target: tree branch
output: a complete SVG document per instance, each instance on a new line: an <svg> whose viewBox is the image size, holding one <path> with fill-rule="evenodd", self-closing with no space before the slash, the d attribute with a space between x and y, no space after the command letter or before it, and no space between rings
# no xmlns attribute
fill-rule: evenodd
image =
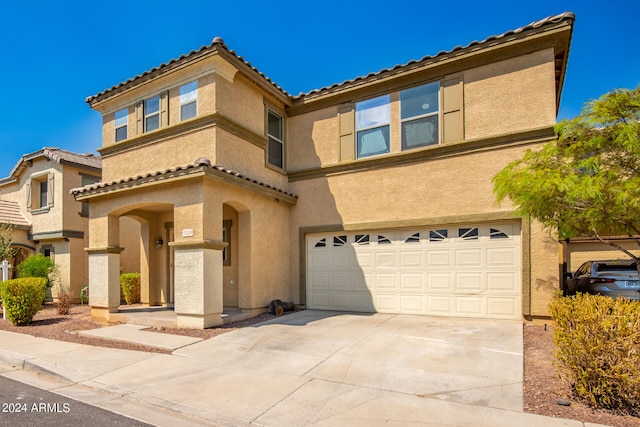
<svg viewBox="0 0 640 427"><path fill-rule="evenodd" d="M629 256L632 259L636 261L640 261L640 258L636 256L628 250L617 244L613 242L608 241L602 238L599 234L595 229L592 229L592 231L597 240L613 247Z"/></svg>

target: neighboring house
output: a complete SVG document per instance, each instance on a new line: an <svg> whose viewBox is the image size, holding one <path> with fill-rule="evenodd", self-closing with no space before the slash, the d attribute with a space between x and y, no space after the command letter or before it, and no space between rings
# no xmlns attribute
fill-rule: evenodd
<svg viewBox="0 0 640 427"><path fill-rule="evenodd" d="M92 315L108 317L119 307L118 275L126 247L120 240L121 217L133 218L140 224L142 295L145 304L174 306L179 327L202 328L222 323L222 310L232 307L251 314L263 311L272 299L290 300L314 309L516 319L548 315L547 303L559 286L559 243L537 224L517 216L511 204L496 205L491 178L509 162L553 139L575 16L566 12L478 42L296 96L291 96L216 38L210 45L163 64L87 99L87 103L103 116L103 182L72 190L76 200L90 204L89 269Z"/></svg>
<svg viewBox="0 0 640 427"><path fill-rule="evenodd" d="M88 204L78 202L69 194L69 190L80 185L88 185L99 181L101 173L101 158L92 154L80 154L49 147L23 156L12 170L9 176L0 180L0 222L15 225L13 245L17 252L11 263L15 267L31 254L41 253L52 258L58 268L62 287L69 290L74 298L79 300L82 287L88 283L87 255L84 249L88 244L87 234L88 224ZM56 298L58 290L53 289Z"/></svg>

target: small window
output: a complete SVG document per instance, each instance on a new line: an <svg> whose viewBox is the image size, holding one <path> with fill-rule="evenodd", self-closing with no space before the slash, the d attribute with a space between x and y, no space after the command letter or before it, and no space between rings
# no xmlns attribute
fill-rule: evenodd
<svg viewBox="0 0 640 427"><path fill-rule="evenodd" d="M477 227L475 228L460 228L458 231L458 237L462 238L464 240L478 240L479 235L478 233L478 229Z"/></svg>
<svg viewBox="0 0 640 427"><path fill-rule="evenodd" d="M160 124L160 115L159 111L160 107L160 99L159 95L144 101L144 131L147 132L155 130L159 128Z"/></svg>
<svg viewBox="0 0 640 427"><path fill-rule="evenodd" d="M391 240L386 237L382 235L378 235L378 239L377 240L378 244L391 244Z"/></svg>
<svg viewBox="0 0 640 427"><path fill-rule="evenodd" d="M223 249L223 266L231 266L231 232L232 220L223 220L222 236L223 242L228 243Z"/></svg>
<svg viewBox="0 0 640 427"><path fill-rule="evenodd" d="M435 82L406 90L400 92L401 116L402 138L402 149L406 150L419 147L438 144L439 140L439 82Z"/></svg>
<svg viewBox="0 0 640 427"><path fill-rule="evenodd" d="M361 245L368 245L370 241L370 236L367 234L358 234L356 235L355 236L355 240L356 244Z"/></svg>
<svg viewBox="0 0 640 427"><path fill-rule="evenodd" d="M334 236L333 241L333 246L344 246L347 242L347 236L345 235L341 236Z"/></svg>
<svg viewBox="0 0 640 427"><path fill-rule="evenodd" d="M446 229L442 229L438 230L430 230L429 233L429 241L432 242L440 242L446 240L448 237L448 230Z"/></svg>
<svg viewBox="0 0 640 427"><path fill-rule="evenodd" d="M124 109L120 110L115 113L115 142L118 142L127 139L127 127L128 109Z"/></svg>
<svg viewBox="0 0 640 427"><path fill-rule="evenodd" d="M27 195L27 210L33 213L43 213L48 212L49 208L53 207L53 180L54 176L51 174L43 175L31 178Z"/></svg>
<svg viewBox="0 0 640 427"><path fill-rule="evenodd" d="M415 233L409 237L405 240L405 243L419 243L420 241L420 233L418 232L419 233Z"/></svg>
<svg viewBox="0 0 640 427"><path fill-rule="evenodd" d="M386 153L390 152L390 95L383 96L356 103L355 109L356 121L357 149L357 157L362 158Z"/></svg>
<svg viewBox="0 0 640 427"><path fill-rule="evenodd" d="M284 168L284 118L268 108L267 113L268 150L268 163L281 169Z"/></svg>
<svg viewBox="0 0 640 427"><path fill-rule="evenodd" d="M193 81L180 87L180 117L181 121L182 121L196 117L197 113L197 81Z"/></svg>
<svg viewBox="0 0 640 427"><path fill-rule="evenodd" d="M490 239L507 239L510 237L505 233L503 232L498 229L490 228Z"/></svg>
<svg viewBox="0 0 640 427"><path fill-rule="evenodd" d="M89 185L91 185L97 182L99 182L100 178L94 176L86 175L81 175L81 184L83 187ZM81 205L81 210L80 215L85 217L89 216L89 202L82 202Z"/></svg>
<svg viewBox="0 0 640 427"><path fill-rule="evenodd" d="M326 238L322 238L313 246L317 248L320 247L326 247Z"/></svg>
<svg viewBox="0 0 640 427"><path fill-rule="evenodd" d="M44 180L39 182L39 207L43 207L47 206L48 200L48 180Z"/></svg>

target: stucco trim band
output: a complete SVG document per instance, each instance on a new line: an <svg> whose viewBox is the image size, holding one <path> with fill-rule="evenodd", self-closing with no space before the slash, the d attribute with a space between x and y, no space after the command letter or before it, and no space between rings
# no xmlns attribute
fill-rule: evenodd
<svg viewBox="0 0 640 427"><path fill-rule="evenodd" d="M178 250L205 249L222 250L228 246L228 243L226 242L215 240L203 239L205 240L187 241L183 241L169 242L168 245Z"/></svg>
<svg viewBox="0 0 640 427"><path fill-rule="evenodd" d="M116 246L107 246L105 247L86 248L84 249L89 255L102 254L120 254L124 249L124 248Z"/></svg>
<svg viewBox="0 0 640 427"><path fill-rule="evenodd" d="M501 135L489 138L473 139L452 143L448 143L427 147L420 150L407 152L370 159L348 161L340 164L328 166L288 172L290 182L330 176L396 166L474 153L552 141L555 137L553 127L546 126L518 133Z"/></svg>
<svg viewBox="0 0 640 427"><path fill-rule="evenodd" d="M185 134L198 131L212 127L218 127L223 130L257 146L266 150L267 142L267 137L252 131L231 119L220 113L216 113L200 117L170 126L160 128L159 130L132 137L124 141L96 149L104 159L111 156L150 145L155 145Z"/></svg>

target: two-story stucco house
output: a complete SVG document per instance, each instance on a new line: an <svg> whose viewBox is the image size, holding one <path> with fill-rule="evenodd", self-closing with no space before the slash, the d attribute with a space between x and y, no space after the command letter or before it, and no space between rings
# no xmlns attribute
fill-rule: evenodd
<svg viewBox="0 0 640 427"><path fill-rule="evenodd" d="M174 306L179 327L201 328L219 324L225 307L252 313L262 311L272 299L290 300L314 309L519 319L547 315L547 302L558 288L559 250L556 238L527 219L518 217L511 205L496 205L491 177L525 151L552 140L569 51L574 15L567 12L461 47L293 97L216 38L210 45L172 60L86 99L89 105L103 116L103 182L72 190L77 200L90 203L89 274L92 315L108 317L119 308L118 273L123 260L119 229L122 217L134 218L140 225L143 302Z"/></svg>
<svg viewBox="0 0 640 427"><path fill-rule="evenodd" d="M18 161L8 177L0 179L0 200L1 212L0 221L14 226L13 244L16 254L11 263L16 266L31 254L42 253L52 258L58 268L61 286L70 292L75 299L79 301L81 289L88 283L88 263L85 248L88 244L88 203L78 203L69 193L72 188L100 181L101 169L101 157L91 154L80 154L52 147L47 147L35 152L26 154ZM53 289L54 297L57 297L57 289Z"/></svg>

